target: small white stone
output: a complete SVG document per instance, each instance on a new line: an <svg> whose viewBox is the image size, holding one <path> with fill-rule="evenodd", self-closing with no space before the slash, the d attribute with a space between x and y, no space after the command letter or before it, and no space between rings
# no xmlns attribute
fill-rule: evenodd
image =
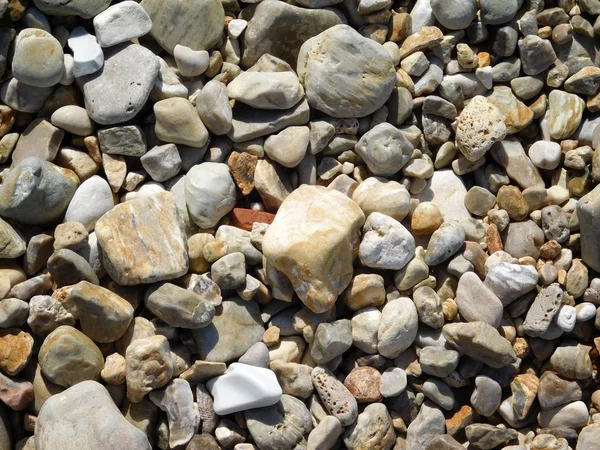
<svg viewBox="0 0 600 450"><path fill-rule="evenodd" d="M62 85L71 85L74 80L74 60L72 54L64 54L64 66L62 78L58 81Z"/></svg>
<svg viewBox="0 0 600 450"><path fill-rule="evenodd" d="M540 140L532 144L528 151L528 155L534 165L539 168L546 170L552 170L557 167L561 160L561 149L560 144L556 142Z"/></svg>
<svg viewBox="0 0 600 450"><path fill-rule="evenodd" d="M573 330L575 326L577 318L577 312L575 307L568 305L562 305L559 310L557 314L556 323L561 330L565 332L569 332Z"/></svg>
<svg viewBox="0 0 600 450"><path fill-rule="evenodd" d="M475 74L477 78L486 89L492 89L493 83L493 69L490 65L486 67L476 69Z"/></svg>
<svg viewBox="0 0 600 450"><path fill-rule="evenodd" d="M246 28L248 23L246 20L240 19L233 19L229 22L227 31L230 38L235 39L239 38Z"/></svg>
<svg viewBox="0 0 600 450"><path fill-rule="evenodd" d="M577 313L577 322L584 322L595 318L596 312L596 307L593 303L589 302L583 302L575 306Z"/></svg>
<svg viewBox="0 0 600 450"><path fill-rule="evenodd" d="M101 47L97 42L95 37L86 31L84 27L78 25L71 33L68 40L68 44L74 55L74 62L73 73L76 78L94 73L101 69L104 63L104 55Z"/></svg>
<svg viewBox="0 0 600 450"><path fill-rule="evenodd" d="M153 23L143 7L134 1L128 0L111 6L96 16L93 21L94 27L99 44L103 47L108 47L140 37L150 32Z"/></svg>
<svg viewBox="0 0 600 450"><path fill-rule="evenodd" d="M178 69L182 76L187 77L192 77L200 75L206 71L208 67L210 58L209 53L205 50L201 50L195 51L188 47L178 44L174 47L174 56Z"/></svg>
<svg viewBox="0 0 600 450"><path fill-rule="evenodd" d="M561 205L570 199L570 195L569 190L559 185L555 185L547 189L547 196L548 202L552 205Z"/></svg>
<svg viewBox="0 0 600 450"><path fill-rule="evenodd" d="M214 410L219 415L225 415L245 410L273 405L281 399L282 390L273 371L263 368L240 363L232 363L224 374L210 380L206 383L207 387L214 399Z"/></svg>
<svg viewBox="0 0 600 450"><path fill-rule="evenodd" d="M96 222L99 218L114 207L114 202L112 192L106 180L99 176L95 175L82 183L75 192L65 214L65 222L79 222L83 224L88 231L93 230Z"/></svg>

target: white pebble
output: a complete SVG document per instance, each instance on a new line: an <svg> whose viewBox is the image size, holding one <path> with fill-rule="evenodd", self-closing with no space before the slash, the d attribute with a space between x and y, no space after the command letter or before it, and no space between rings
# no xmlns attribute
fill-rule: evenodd
<svg viewBox="0 0 600 450"><path fill-rule="evenodd" d="M595 318L596 312L596 307L593 303L589 302L584 302L575 306L577 313L577 322L584 322Z"/></svg>
<svg viewBox="0 0 600 450"><path fill-rule="evenodd" d="M560 186L556 185L547 189L547 196L548 200L551 205L560 205L568 201L570 197L569 190Z"/></svg>
<svg viewBox="0 0 600 450"><path fill-rule="evenodd" d="M560 144L550 141L546 141L540 140L531 145L528 152L529 157L534 165L539 168L546 170L553 170L558 166L561 160L561 149Z"/></svg>
<svg viewBox="0 0 600 450"><path fill-rule="evenodd" d="M199 76L207 70L209 63L209 53L205 50L195 51L188 47L177 44L174 49L174 56L178 69L182 76L187 77Z"/></svg>
<svg viewBox="0 0 600 450"><path fill-rule="evenodd" d="M562 305L559 310L557 315L556 324L561 330L565 332L569 332L574 329L577 317L577 312L574 306L566 305Z"/></svg>
<svg viewBox="0 0 600 450"><path fill-rule="evenodd" d="M64 53L64 69L62 77L59 82L62 85L71 85L74 80L74 72L73 74L74 67L74 60L72 55Z"/></svg>
<svg viewBox="0 0 600 450"><path fill-rule="evenodd" d="M87 32L82 26L78 26L72 31L67 43L73 52L74 60L73 74L77 78L97 72L104 65L104 55L102 50L95 37Z"/></svg>
<svg viewBox="0 0 600 450"><path fill-rule="evenodd" d="M227 31L230 38L235 39L239 38L242 34L246 28L248 23L246 20L240 19L232 19L228 25Z"/></svg>

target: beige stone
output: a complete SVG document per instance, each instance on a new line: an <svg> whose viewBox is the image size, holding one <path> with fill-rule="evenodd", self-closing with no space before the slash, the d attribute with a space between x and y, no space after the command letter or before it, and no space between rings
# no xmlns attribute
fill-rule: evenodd
<svg viewBox="0 0 600 450"><path fill-rule="evenodd" d="M548 116L550 136L554 139L565 139L572 135L580 124L585 106L585 101L575 94L571 94L560 90L554 90L548 95L549 105L549 116Z"/></svg>
<svg viewBox="0 0 600 450"><path fill-rule="evenodd" d="M32 354L34 341L30 334L18 329L9 328L0 330L0 370L5 373L12 376L18 374L25 366L28 362Z"/></svg>
<svg viewBox="0 0 600 450"><path fill-rule="evenodd" d="M167 384L173 375L173 365L171 356L169 343L166 337L161 335L135 340L127 349L125 358L126 360L126 371L127 397L131 402L138 403L150 392L154 389L159 388Z"/></svg>
<svg viewBox="0 0 600 450"><path fill-rule="evenodd" d="M382 305L385 301L385 291L384 280L382 276L377 274L357 274L352 280L344 296L344 303L351 309L355 311L365 307L372 306L376 307Z"/></svg>

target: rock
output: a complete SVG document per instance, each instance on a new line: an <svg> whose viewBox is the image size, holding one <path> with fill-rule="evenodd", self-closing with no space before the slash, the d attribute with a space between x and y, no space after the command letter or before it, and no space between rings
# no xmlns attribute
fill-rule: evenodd
<svg viewBox="0 0 600 450"><path fill-rule="evenodd" d="M113 401L108 391L100 384L94 381L84 381L48 399L41 410L35 427L36 441L43 443L41 447L48 450L61 449L67 450L84 449L106 450L123 446L128 448L145 449L150 450L151 446L145 434L125 419ZM99 422L106 426L98 426Z"/></svg>
<svg viewBox="0 0 600 450"><path fill-rule="evenodd" d="M348 426L355 422L358 415L358 408L356 400L347 388L339 381L335 377L331 372L324 368L318 366L313 369L312 374L313 384L323 404L329 413L338 419L343 426Z"/></svg>
<svg viewBox="0 0 600 450"><path fill-rule="evenodd" d="M24 159L14 166L4 177L4 181L0 189L0 215L7 218L15 219L23 223L32 224L41 224L55 221L64 213L79 184L77 176L71 171L34 157ZM50 195L59 191L61 195Z"/></svg>
<svg viewBox="0 0 600 450"><path fill-rule="evenodd" d="M356 312L352 319L352 344L356 347L365 352L370 354L377 353L377 338L378 330L381 320L381 312L377 309L373 307L365 307Z"/></svg>
<svg viewBox="0 0 600 450"><path fill-rule="evenodd" d="M235 184L229 172L227 165L220 163L207 162L192 167L185 178L185 189L186 203L192 220L199 226L203 228L209 228L215 226L222 217L230 211L235 205Z"/></svg>
<svg viewBox="0 0 600 450"><path fill-rule="evenodd" d="M458 222L444 222L432 235L429 241L424 262L430 266L438 265L456 253L464 243L465 239L465 232Z"/></svg>
<svg viewBox="0 0 600 450"><path fill-rule="evenodd" d="M503 116L507 131L507 134L514 134L528 126L534 120L534 112L514 96L511 89L507 86L495 86L491 94L487 96L487 100L495 106L496 106Z"/></svg>
<svg viewBox="0 0 600 450"><path fill-rule="evenodd" d="M364 227L364 234L359 250L359 256L363 264L369 267L382 269L399 270L403 268L414 255L414 239L406 229L399 222L392 218L378 212L374 212L369 215Z"/></svg>
<svg viewBox="0 0 600 450"><path fill-rule="evenodd" d="M554 427L580 428L587 425L589 417L587 407L584 402L580 401L579 401L541 411L538 416L538 421L541 427L556 428Z"/></svg>
<svg viewBox="0 0 600 450"><path fill-rule="evenodd" d="M564 340L553 353L550 359L550 368L560 376L570 379L583 380L589 377L592 371L591 360L589 355L590 347L582 344L579 344L570 340Z"/></svg>
<svg viewBox="0 0 600 450"><path fill-rule="evenodd" d="M239 252L234 252L226 255L214 262L211 268L211 278L221 289L226 290L237 289L243 286L246 280L246 274L245 259L243 254Z"/></svg>
<svg viewBox="0 0 600 450"><path fill-rule="evenodd" d="M19 299L13 298L6 298L0 302L0 328L8 328L19 327L27 321L30 309L30 307L28 303Z"/></svg>
<svg viewBox="0 0 600 450"><path fill-rule="evenodd" d="M52 87L36 87L30 86L24 83L20 83L16 78L11 78L3 83L0 92L0 98L6 105L17 111L32 113L38 112L55 89Z"/></svg>
<svg viewBox="0 0 600 450"><path fill-rule="evenodd" d="M255 108L284 110L293 107L302 99L304 92L303 88L299 81L297 76L292 72L256 72L248 71L241 74L237 77L227 86L227 90L229 97Z"/></svg>
<svg viewBox="0 0 600 450"><path fill-rule="evenodd" d="M214 306L204 300L201 296L191 291L179 287L170 283L163 283L153 286L145 292L145 303L147 308L164 322L171 326L190 329L202 328L209 325L215 313Z"/></svg>
<svg viewBox="0 0 600 450"><path fill-rule="evenodd" d="M226 372L227 367L225 363L219 362L213 362L198 360L196 360L188 369L180 374L179 377L187 381L191 384L195 385L206 381L219 375L221 375Z"/></svg>
<svg viewBox="0 0 600 450"><path fill-rule="evenodd" d="M358 185L351 197L360 206L366 217L371 214L377 212L401 221L407 216L410 210L410 195L405 186L397 182L381 177L370 177Z"/></svg>
<svg viewBox="0 0 600 450"><path fill-rule="evenodd" d="M421 28L417 28L415 23L413 23L413 27L412 34L403 41L400 50L400 58L402 59L418 51L426 50L437 46L443 41L443 35L441 30L434 26L425 26ZM423 24L426 25L433 25L433 23Z"/></svg>
<svg viewBox="0 0 600 450"><path fill-rule="evenodd" d="M182 164L181 158L176 146L173 144L165 144L167 145L156 146L144 154L140 159L142 166L154 181L163 182L172 178L180 172Z"/></svg>
<svg viewBox="0 0 600 450"><path fill-rule="evenodd" d="M470 399L472 405L478 414L487 417L492 416L500 406L502 399L502 388L498 382L488 376L480 375L475 378L475 387Z"/></svg>
<svg viewBox="0 0 600 450"><path fill-rule="evenodd" d="M382 398L380 391L381 373L376 369L368 366L357 367L352 370L344 380L344 384L349 391L354 396L358 403L372 403L380 401Z"/></svg>
<svg viewBox="0 0 600 450"><path fill-rule="evenodd" d="M426 380L423 384L423 392L426 397L446 410L454 409L455 401L454 395L450 387L438 378L433 377Z"/></svg>
<svg viewBox="0 0 600 450"><path fill-rule="evenodd" d="M158 101L154 106L154 111L156 118L155 131L158 138L164 141L196 147L201 147L205 145L208 139L208 133L198 115L197 111L189 100L176 97Z"/></svg>
<svg viewBox="0 0 600 450"><path fill-rule="evenodd" d="M415 196L420 202L430 202L437 206L443 217L446 222L471 217L469 211L465 208L464 199L467 191L460 177L451 170L434 171L433 177L428 180L426 188L419 194Z"/></svg>
<svg viewBox="0 0 600 450"><path fill-rule="evenodd" d="M68 44L73 52L73 76L78 78L98 72L102 67L104 63L104 55L94 36L88 33L84 27L79 26L74 28L69 37Z"/></svg>
<svg viewBox="0 0 600 450"><path fill-rule="evenodd" d="M140 111L147 100L159 71L160 65L155 55L149 50L137 44L123 44L106 49L103 69L96 73L81 77L79 81L84 95L86 109L91 119L100 124L107 125L124 122L132 118ZM139 67L145 67L144 71L138 71ZM110 89L111 95L106 95L107 89Z"/></svg>
<svg viewBox="0 0 600 450"><path fill-rule="evenodd" d="M88 136L92 134L94 130L94 126L85 109L75 105L67 105L59 108L53 113L50 120L53 125L73 134L80 136Z"/></svg>
<svg viewBox="0 0 600 450"><path fill-rule="evenodd" d="M301 45L309 39L334 26L345 22L339 12L331 9L308 9L272 0L267 0L259 3L252 17L248 22L243 39L245 48L241 62L242 68L248 68L254 65L262 55L268 54L282 59L295 69Z"/></svg>
<svg viewBox="0 0 600 450"><path fill-rule="evenodd" d="M368 405L358 417L356 421L346 432L344 436L344 442L348 449L356 449L367 448L377 450L389 450L394 446L396 435L392 423L392 419L385 405L377 402L376 404Z"/></svg>
<svg viewBox="0 0 600 450"><path fill-rule="evenodd" d="M169 447L175 447L184 445L190 441L197 429L200 422L200 417L194 403L194 399L191 387L187 381L179 379L174 379L166 388L150 392L150 398L159 408L167 413L169 428Z"/></svg>
<svg viewBox="0 0 600 450"><path fill-rule="evenodd" d="M227 134L231 130L233 117L232 109L229 103L227 88L224 84L217 80L213 79L204 85L196 100L196 107L199 115L204 125L213 133L219 135Z"/></svg>
<svg viewBox="0 0 600 450"><path fill-rule="evenodd" d="M93 22L97 40L101 47L110 47L145 35L152 29L152 21L144 9L136 2L129 0L113 5L94 17Z"/></svg>
<svg viewBox="0 0 600 450"><path fill-rule="evenodd" d="M15 328L9 328L5 329L0 329L0 370L8 375L16 375L23 370L29 361L32 355L33 345L33 338L30 334Z"/></svg>
<svg viewBox="0 0 600 450"><path fill-rule="evenodd" d="M419 363L423 372L430 375L442 378L449 376L451 372L457 368L459 360L458 352L438 347L430 346L422 347L419 357Z"/></svg>
<svg viewBox="0 0 600 450"><path fill-rule="evenodd" d="M509 341L504 338L491 326L483 322L472 322L466 323L445 324L442 330L444 336L453 347L478 361L480 361L494 368L501 368L516 361L516 356Z"/></svg>
<svg viewBox="0 0 600 450"><path fill-rule="evenodd" d="M311 377L312 368L307 365L276 360L269 364L271 369L275 372L278 381L281 386L283 393L302 399L306 399L312 395L314 390Z"/></svg>
<svg viewBox="0 0 600 450"><path fill-rule="evenodd" d="M210 60L208 52L205 50L193 50L186 46L178 44L174 47L173 54L178 68L181 74L185 77L192 77L200 75L205 72L208 68Z"/></svg>
<svg viewBox="0 0 600 450"><path fill-rule="evenodd" d="M143 0L141 4L151 19L152 27L151 34L161 47L172 55L176 44L188 47L193 50L208 50L218 42L221 36L224 20L224 10L220 2L216 0L204 0L197 2L189 3L178 0L171 0L164 2L153 0ZM201 28L196 25L202 23Z"/></svg>
<svg viewBox="0 0 600 450"><path fill-rule="evenodd" d="M409 425L407 435L407 446L412 450L426 450L435 436L444 434L445 430L445 420L444 415L436 405L429 401L424 401L417 416Z"/></svg>
<svg viewBox="0 0 600 450"><path fill-rule="evenodd" d="M518 258L529 256L535 259L539 258L539 249L544 241L544 232L539 228L535 222L529 220L521 222L512 222L503 233L504 250L512 256Z"/></svg>
<svg viewBox="0 0 600 450"><path fill-rule="evenodd" d="M93 341L80 331L70 326L63 325L58 327L46 337L39 351L38 359L43 375L49 380L54 383L67 388L87 380L97 380L104 363L103 355ZM70 355L66 359L64 355Z"/></svg>
<svg viewBox="0 0 600 450"><path fill-rule="evenodd" d="M579 434L578 439L576 450L583 450L587 448L593 448L597 443L600 438L600 427L596 424L592 424L584 427Z"/></svg>
<svg viewBox="0 0 600 450"><path fill-rule="evenodd" d="M548 123L550 135L553 139L565 139L572 135L577 129L581 122L583 112L585 107L585 103L580 97L575 94L571 94L557 89L552 91L548 96L549 105L548 112Z"/></svg>
<svg viewBox="0 0 600 450"><path fill-rule="evenodd" d="M552 320L557 313L560 307L563 303L564 293L558 283L555 283L543 288L537 296L528 311L523 326L525 333L533 337L537 337L543 335L548 329Z"/></svg>
<svg viewBox="0 0 600 450"><path fill-rule="evenodd" d="M370 170L374 175L387 176L393 175L402 169L408 162L413 151L413 147L404 134L395 127L387 123L383 123L376 126L363 135L355 146L355 151L366 163Z"/></svg>
<svg viewBox="0 0 600 450"><path fill-rule="evenodd" d="M509 22L515 15L520 6L518 0L511 0L505 3L497 0L483 0L480 6L481 10L480 13L483 24L490 25L500 25Z"/></svg>
<svg viewBox="0 0 600 450"><path fill-rule="evenodd" d="M583 260L588 266L597 271L600 271L600 255L598 246L599 244L598 236L600 213L600 188L595 188L590 192L578 201L576 210L579 223L581 238L581 255Z"/></svg>
<svg viewBox="0 0 600 450"><path fill-rule="evenodd" d="M328 310L335 301L337 297L350 283L352 272L352 251L353 243L358 237L358 231L364 221L364 216L356 204L339 192L317 187L303 185L291 194L281 206L275 219L266 232L263 242L263 252L268 262L287 276L301 300L313 311L319 313ZM323 252L330 256L325 260L313 258ZM336 218L329 216L326 212L336 207ZM299 274L295 267L303 266L303 271ZM318 224L318 228L314 229L309 224ZM293 245L297 242L303 242L301 246ZM317 247L319 251L311 251ZM329 217L333 220L323 220Z"/></svg>
<svg viewBox="0 0 600 450"><path fill-rule="evenodd" d="M487 323L496 328L500 325L503 311L503 305L499 298L487 287L482 282L478 276L472 272L468 272L460 277L456 293L456 302L462 318L471 322L479 321Z"/></svg>
<svg viewBox="0 0 600 450"><path fill-rule="evenodd" d="M543 208L541 212L542 226L545 235L548 240L555 240L559 243L563 243L566 242L570 235L569 222L568 217L561 207L557 205L551 205Z"/></svg>
<svg viewBox="0 0 600 450"><path fill-rule="evenodd" d="M473 1L462 2L460 1L444 2L441 0L431 0L430 4L433 14L438 22L447 29L454 30L461 30L466 29L475 18L477 10L477 4Z"/></svg>
<svg viewBox="0 0 600 450"><path fill-rule="evenodd" d="M464 447L459 444L453 437L447 434L442 435L436 436L429 442L429 445L424 450L460 450ZM512 449L515 450L523 450L521 449Z"/></svg>
<svg viewBox="0 0 600 450"><path fill-rule="evenodd" d="M75 319L71 313L67 311L63 305L57 300L52 297L44 295L36 295L31 298L29 304L29 317L26 319L34 334L45 336L50 333L60 326L64 325L75 326ZM6 302L11 299L7 299L2 303Z"/></svg>
<svg viewBox="0 0 600 450"><path fill-rule="evenodd" d="M304 436L312 430L313 426L310 413L302 401L288 395L283 395L280 401L273 405L249 410L244 413L248 429L254 441L260 450L291 450L304 440Z"/></svg>
<svg viewBox="0 0 600 450"><path fill-rule="evenodd" d="M470 424L465 428L466 436L470 444L476 448L483 449L491 449L503 444L505 444L517 438L518 434L516 430L497 427L489 424L478 424Z"/></svg>
<svg viewBox="0 0 600 450"><path fill-rule="evenodd" d="M66 5L56 0L37 0L34 2L36 7L44 13L61 16L77 15L85 19L89 19L95 16L109 6L110 2L105 0L77 0Z"/></svg>
<svg viewBox="0 0 600 450"><path fill-rule="evenodd" d="M496 199L492 193L483 187L477 186L473 186L467 193L465 196L465 207L473 214L483 217L487 215L488 211L492 209L496 203Z"/></svg>
<svg viewBox="0 0 600 450"><path fill-rule="evenodd" d="M538 279L538 274L534 267L525 265L521 265L502 262L489 268L485 281L485 285L500 299L505 306L530 291L536 286Z"/></svg>
<svg viewBox="0 0 600 450"><path fill-rule="evenodd" d="M17 231L8 223L0 219L0 258L17 258L24 254L26 249L26 245L21 233Z"/></svg>
<svg viewBox="0 0 600 450"><path fill-rule="evenodd" d="M555 142L539 140L531 145L528 151L528 156L536 167L546 170L554 170L559 165L562 155L560 145Z"/></svg>
<svg viewBox="0 0 600 450"><path fill-rule="evenodd" d="M435 291L430 286L420 286L413 291L413 300L417 309L420 322L434 329L442 328L444 321L442 306L442 301Z"/></svg>
<svg viewBox="0 0 600 450"><path fill-rule="evenodd" d="M309 128L305 126L292 126L285 129L276 135L272 135L267 138L264 145L265 153L273 160L285 167L290 168L298 166L303 160L309 145Z"/></svg>
<svg viewBox="0 0 600 450"><path fill-rule="evenodd" d="M534 374L526 373L515 376L511 384L513 411L518 419L524 419L527 417L531 410L537 394L539 386L539 379Z"/></svg>
<svg viewBox="0 0 600 450"><path fill-rule="evenodd" d="M339 420L333 416L325 416L319 423L310 433L307 440L307 450L330 450L335 444L343 431L342 427Z"/></svg>
<svg viewBox="0 0 600 450"><path fill-rule="evenodd" d="M98 141L102 152L106 154L130 156L141 156L146 153L147 147L143 132L139 126L131 125L129 126L115 127L99 130L98 135Z"/></svg>
<svg viewBox="0 0 600 450"><path fill-rule="evenodd" d="M534 76L539 74L555 63L557 57L550 41L539 37L535 35L529 35L518 41L520 58L524 72L528 75Z"/></svg>
<svg viewBox="0 0 600 450"><path fill-rule="evenodd" d="M525 153L521 143L516 139L511 137L495 144L490 152L492 156L505 170L507 175L512 179L516 181L519 186L523 189L529 188L535 186L543 186L544 183L537 169Z"/></svg>
<svg viewBox="0 0 600 450"><path fill-rule="evenodd" d="M216 309L216 313L210 325L204 328L192 331L201 359L209 361L228 362L242 355L254 344L262 340L264 329L257 304L252 301L245 301L235 297L224 301L220 307Z"/></svg>
<svg viewBox="0 0 600 450"><path fill-rule="evenodd" d="M29 381L16 379L12 379L0 373L0 400L10 408L15 411L20 411L25 409L32 401L34 397L34 393L32 384Z"/></svg>
<svg viewBox="0 0 600 450"><path fill-rule="evenodd" d="M19 139L15 147L12 155L13 163L17 163L28 157L38 157L44 160L53 161L56 159L64 133L44 119L36 119L29 124Z"/></svg>
<svg viewBox="0 0 600 450"><path fill-rule="evenodd" d="M334 117L360 117L373 113L387 101L395 85L395 76L392 61L385 49L373 41L363 37L348 25L337 25L308 40L300 48L298 59L298 75L304 87L309 104L314 108ZM339 71L338 61L344 61L345 71ZM334 88L337 86L345 86L343 92ZM378 57L373 59L373 54Z"/></svg>
<svg viewBox="0 0 600 450"><path fill-rule="evenodd" d="M411 346L416 337L418 328L418 317L417 310L412 300L406 297L402 297L387 303L382 310L382 318L378 332L378 350L381 355L387 358L393 359Z"/></svg>
<svg viewBox="0 0 600 450"><path fill-rule="evenodd" d="M77 189L70 202L65 214L65 221L82 223L88 231L93 230L98 219L107 212L114 207L114 201L110 187L104 179L95 175L83 182Z"/></svg>
<svg viewBox="0 0 600 450"><path fill-rule="evenodd" d="M15 51L12 62L12 69L14 77L20 82L31 86L40 87L49 87L57 84L62 77L63 69L63 51L59 42L49 33L40 29L30 28L26 28L18 34L15 40Z"/></svg>
<svg viewBox="0 0 600 450"><path fill-rule="evenodd" d="M157 335L133 340L127 348L125 356L126 362L126 372L127 394L128 400L134 403L139 403L144 397L147 394L153 390L164 386L169 382L173 375L173 363L168 340L163 335Z"/></svg>
<svg viewBox="0 0 600 450"><path fill-rule="evenodd" d="M255 408L260 408L276 404L281 399L282 391L274 373L270 370L245 364L233 363L224 374L208 381L207 387L214 399L215 412L219 415L225 415L240 411L244 411ZM249 391L252 395L246 395Z"/></svg>
<svg viewBox="0 0 600 450"><path fill-rule="evenodd" d="M188 268L188 258L182 220L176 207L173 195L169 193L160 193L154 196L135 199L116 206L97 221L95 229L99 244L102 249L103 263L109 275L120 284L131 285L161 281L176 278L186 273Z"/></svg>
<svg viewBox="0 0 600 450"><path fill-rule="evenodd" d="M318 325L314 334L314 339L311 348L311 356L317 364L325 364L342 354L352 346L352 328L350 320L344 319L328 323L322 323Z"/></svg>
<svg viewBox="0 0 600 450"><path fill-rule="evenodd" d="M468 104L458 117L458 123L456 133L456 143L458 148L464 157L470 161L476 161L482 158L488 150L490 150L493 144L504 139L507 133L507 129L501 112L496 106L481 96L475 96Z"/></svg>

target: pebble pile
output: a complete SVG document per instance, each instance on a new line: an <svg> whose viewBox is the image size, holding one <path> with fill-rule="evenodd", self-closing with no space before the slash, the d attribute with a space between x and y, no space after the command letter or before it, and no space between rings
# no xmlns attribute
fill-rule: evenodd
<svg viewBox="0 0 600 450"><path fill-rule="evenodd" d="M0 0L0 450L600 450L600 0L140 0Z"/></svg>

